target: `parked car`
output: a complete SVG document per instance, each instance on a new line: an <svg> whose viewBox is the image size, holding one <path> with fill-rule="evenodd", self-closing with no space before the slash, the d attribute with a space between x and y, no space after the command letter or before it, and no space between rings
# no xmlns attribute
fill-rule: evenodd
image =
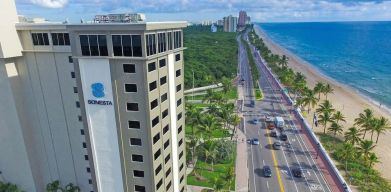
<svg viewBox="0 0 391 192"><path fill-rule="evenodd" d="M265 165L264 167L263 165L263 173L264 177L271 177L272 176L272 172L270 166Z"/></svg>
<svg viewBox="0 0 391 192"><path fill-rule="evenodd" d="M270 116L266 116L266 120L264 120L268 123L270 123L274 122L274 118Z"/></svg>
<svg viewBox="0 0 391 192"><path fill-rule="evenodd" d="M273 147L275 150L280 150L281 148L281 143L277 141L278 142L274 142Z"/></svg>
<svg viewBox="0 0 391 192"><path fill-rule="evenodd" d="M303 177L303 173L301 169L299 168L293 168L292 171L293 176L298 178L302 178Z"/></svg>
<svg viewBox="0 0 391 192"><path fill-rule="evenodd" d="M255 138L252 139L252 144L257 145L259 145L260 144L259 139Z"/></svg>
<svg viewBox="0 0 391 192"><path fill-rule="evenodd" d="M268 123L267 128L271 130L275 129L275 127L274 123Z"/></svg>
<svg viewBox="0 0 391 192"><path fill-rule="evenodd" d="M272 130L270 134L271 137L277 137L277 131L273 130Z"/></svg>
<svg viewBox="0 0 391 192"><path fill-rule="evenodd" d="M284 133L283 132L280 136L280 139L283 141L287 141L288 138L286 134Z"/></svg>
<svg viewBox="0 0 391 192"><path fill-rule="evenodd" d="M253 122L254 124L258 124L259 123L259 119L254 119Z"/></svg>

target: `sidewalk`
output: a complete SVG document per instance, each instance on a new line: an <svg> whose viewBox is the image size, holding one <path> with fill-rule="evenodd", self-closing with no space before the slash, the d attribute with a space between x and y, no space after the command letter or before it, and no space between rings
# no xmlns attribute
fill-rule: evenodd
<svg viewBox="0 0 391 192"><path fill-rule="evenodd" d="M241 129L238 129L237 134L238 138L237 147L237 153L235 169L236 171L236 184L235 191L238 192L247 192L249 191L248 187L249 169L248 171L247 160L247 150L246 137L244 133L243 133Z"/></svg>

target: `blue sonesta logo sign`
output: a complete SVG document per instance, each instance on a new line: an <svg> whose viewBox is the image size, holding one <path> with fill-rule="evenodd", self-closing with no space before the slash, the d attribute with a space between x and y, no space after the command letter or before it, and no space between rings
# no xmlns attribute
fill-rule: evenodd
<svg viewBox="0 0 391 192"><path fill-rule="evenodd" d="M101 98L105 97L104 89L104 85L101 83L93 83L91 86L91 91L93 96L97 98ZM110 101L104 100L100 100L90 99L89 101L88 99L88 104L105 105L112 105L112 102Z"/></svg>

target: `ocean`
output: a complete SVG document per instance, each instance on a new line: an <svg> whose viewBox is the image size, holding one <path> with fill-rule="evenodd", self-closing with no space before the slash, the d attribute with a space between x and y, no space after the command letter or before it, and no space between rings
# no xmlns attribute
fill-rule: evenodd
<svg viewBox="0 0 391 192"><path fill-rule="evenodd" d="M357 90L362 94L370 98L376 102L391 108L391 22L330 22L326 23L320 22L312 23L257 23L272 40L310 64L325 75L330 77Z"/></svg>

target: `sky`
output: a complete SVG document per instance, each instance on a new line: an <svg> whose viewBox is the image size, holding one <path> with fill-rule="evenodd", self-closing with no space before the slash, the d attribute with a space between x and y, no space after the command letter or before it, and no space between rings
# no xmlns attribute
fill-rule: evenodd
<svg viewBox="0 0 391 192"><path fill-rule="evenodd" d="M145 13L148 21L163 21L184 20L192 22L200 22L206 20L210 20L215 21L227 15L232 15L237 16L240 10L245 10L251 18L253 22L300 22L323 21L376 21L391 20L391 0L15 0L18 14L30 17L42 17L54 21L63 21L67 20L74 23L78 23L81 19L90 20L97 14L119 13L132 12Z"/></svg>

